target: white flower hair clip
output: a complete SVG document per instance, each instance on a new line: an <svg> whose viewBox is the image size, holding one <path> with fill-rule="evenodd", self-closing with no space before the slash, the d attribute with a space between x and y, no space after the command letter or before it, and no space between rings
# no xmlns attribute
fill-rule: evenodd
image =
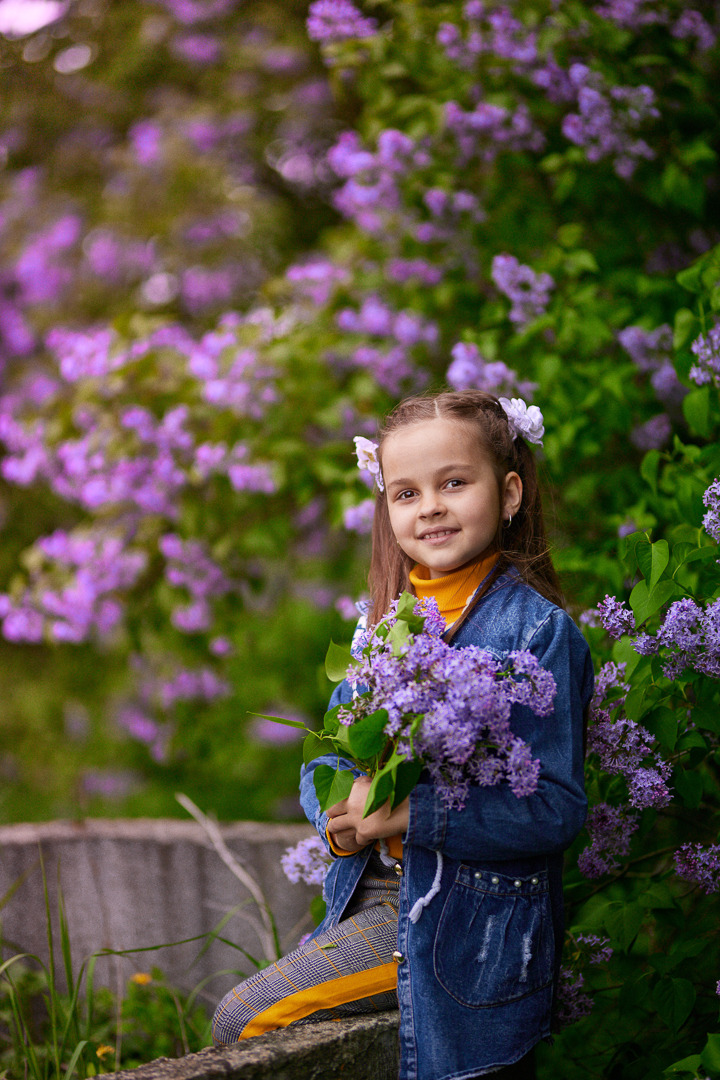
<svg viewBox="0 0 720 1080"><path fill-rule="evenodd" d="M384 485L377 453L378 448L378 444L362 436L355 436L354 440L358 462L358 468L369 472L374 476L379 490L384 492Z"/></svg>
<svg viewBox="0 0 720 1080"><path fill-rule="evenodd" d="M517 398L509 399L502 397L498 399L507 416L509 428L514 441L518 435L523 436L527 441L542 446L542 441L544 434L544 420L541 410L535 404L528 407L523 399Z"/></svg>

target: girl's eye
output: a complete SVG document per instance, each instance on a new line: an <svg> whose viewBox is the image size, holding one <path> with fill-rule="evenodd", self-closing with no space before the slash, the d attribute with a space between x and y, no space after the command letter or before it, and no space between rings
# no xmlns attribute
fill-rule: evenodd
<svg viewBox="0 0 720 1080"><path fill-rule="evenodd" d="M397 500L404 500L413 497L414 493L411 489L407 489L397 494Z"/></svg>
<svg viewBox="0 0 720 1080"><path fill-rule="evenodd" d="M447 482L446 486L452 488L457 488L463 486L465 482L460 479L454 478Z"/></svg>

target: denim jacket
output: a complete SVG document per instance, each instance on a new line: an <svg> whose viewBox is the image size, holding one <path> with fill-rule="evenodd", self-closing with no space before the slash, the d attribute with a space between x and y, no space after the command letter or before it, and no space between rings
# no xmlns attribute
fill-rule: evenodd
<svg viewBox="0 0 720 1080"><path fill-rule="evenodd" d="M453 646L479 645L501 659L512 650L529 650L553 673L557 686L554 714L539 719L527 707L513 706L512 730L529 743L541 766L537 789L531 796L516 797L505 782L493 787L472 787L463 810L447 809L424 773L409 798L409 824L403 839L398 936L398 986L401 1056L400 1080L463 1080L517 1061L550 1032L550 1013L563 936L562 854L581 830L586 813L583 773L583 716L592 694L593 672L587 644L570 617L527 585L512 570L500 576L474 608L453 639ZM335 858L325 881L327 916L317 931L340 920L373 848L369 846L354 855ZM337 763L328 756L302 768L300 802L326 845L327 815L319 809L311 774L318 762ZM414 903L429 891L441 864L440 889L415 923L408 917ZM351 699L352 689L344 682L334 692L331 705Z"/></svg>

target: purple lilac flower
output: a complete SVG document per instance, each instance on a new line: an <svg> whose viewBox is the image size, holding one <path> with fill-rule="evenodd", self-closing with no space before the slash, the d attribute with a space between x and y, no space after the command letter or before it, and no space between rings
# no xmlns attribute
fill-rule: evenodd
<svg viewBox="0 0 720 1080"><path fill-rule="evenodd" d="M460 342L453 346L451 353L453 360L447 371L447 380L454 389L476 388L502 396L520 395L524 398L530 396L537 388L537 384L519 379L516 372L501 361L486 361L475 344Z"/></svg>
<svg viewBox="0 0 720 1080"><path fill-rule="evenodd" d="M584 1018L592 1011L593 1001L583 989L585 981L583 975L574 971L565 965L560 972L557 987L556 1012L556 1022L561 1029L569 1026Z"/></svg>
<svg viewBox="0 0 720 1080"><path fill-rule="evenodd" d="M646 26L664 22L666 18L665 14L653 9L655 0L603 0L603 2L596 5L595 10L598 14L622 27L632 30L639 30Z"/></svg>
<svg viewBox="0 0 720 1080"><path fill-rule="evenodd" d="M614 597L606 595L605 599L596 607L603 626L610 637L617 639L621 638L623 634L631 632L635 627L635 619L633 614L624 602L620 602Z"/></svg>
<svg viewBox="0 0 720 1080"><path fill-rule="evenodd" d="M433 286L439 283L443 277L443 268L433 264L423 259L418 258L410 259L392 258L385 264L385 272L390 279L401 284L411 281L416 281L423 285Z"/></svg>
<svg viewBox="0 0 720 1080"><path fill-rule="evenodd" d="M568 140L585 149L588 161L596 162L606 157L612 157L615 171L622 179L632 177L640 159L653 159L656 155L646 142L635 135L636 130L649 120L659 117L652 88L644 85L633 87L614 86L609 88L600 74L592 71L585 65L578 63L571 65L569 75L576 88L578 112L568 114L563 118L562 131Z"/></svg>
<svg viewBox="0 0 720 1080"><path fill-rule="evenodd" d="M703 526L708 535L718 543L720 543L720 478L714 480L704 493L703 498L703 503L708 510L703 519Z"/></svg>
<svg viewBox="0 0 720 1080"><path fill-rule="evenodd" d="M684 10L671 30L672 36L681 39L696 38L698 51L703 52L710 50L715 46L717 39L716 33L701 14L695 10Z"/></svg>
<svg viewBox="0 0 720 1080"><path fill-rule="evenodd" d="M159 124L151 120L142 120L131 127L128 134L137 163L141 166L148 166L158 164L162 159L162 145L163 131Z"/></svg>
<svg viewBox="0 0 720 1080"><path fill-rule="evenodd" d="M631 432L630 437L632 443L641 451L647 451L653 449L660 449L668 443L672 434L672 422L667 413L660 413L644 423L636 426Z"/></svg>
<svg viewBox="0 0 720 1080"><path fill-rule="evenodd" d="M372 525L375 508L375 499L367 499L357 505L349 507L343 512L343 525L347 530L356 532L361 535L369 535L372 530Z"/></svg>
<svg viewBox="0 0 720 1080"><path fill-rule="evenodd" d="M170 43L170 47L175 56L190 63L203 65L216 63L220 58L222 54L221 42L212 34L186 34L175 37Z"/></svg>
<svg viewBox="0 0 720 1080"><path fill-rule="evenodd" d="M553 278L547 273L536 274L531 267L519 263L516 257L504 253L493 258L491 273L492 280L500 291L510 299L512 305L509 314L510 321L520 329L539 316L543 314L549 302L549 295L554 286Z"/></svg>
<svg viewBox="0 0 720 1080"><path fill-rule="evenodd" d="M366 17L348 0L315 0L310 5L307 21L307 33L311 40L325 43L352 39L372 37L377 33L377 23L375 19Z"/></svg>
<svg viewBox="0 0 720 1080"><path fill-rule="evenodd" d="M652 372L663 366L670 361L672 354L673 333L669 324L664 324L651 331L645 331L641 326L631 325L618 332L617 339L641 372Z"/></svg>
<svg viewBox="0 0 720 1080"><path fill-rule="evenodd" d="M309 885L322 886L331 863L331 857L317 835L300 841L295 847L289 847L281 857L281 863L284 873L293 884L302 881Z"/></svg>
<svg viewBox="0 0 720 1080"><path fill-rule="evenodd" d="M664 655L663 672L669 679L678 679L685 669L689 668L712 678L720 678L720 599L708 603L704 611L693 599L686 598L675 602L671 605L656 635L656 645L665 647L667 651Z"/></svg>
<svg viewBox="0 0 720 1080"><path fill-rule="evenodd" d="M611 775L634 773L649 753L654 742L653 735L634 721L624 718L619 718L614 721L604 719L589 726L588 733L588 751L598 755L601 769Z"/></svg>
<svg viewBox="0 0 720 1080"><path fill-rule="evenodd" d="M696 358L696 362L690 369L689 376L697 385L702 386L711 383L717 387L720 383L720 323L716 323L706 335L701 335L691 344L691 350Z"/></svg>
<svg viewBox="0 0 720 1080"><path fill-rule="evenodd" d="M677 876L698 886L708 894L720 891L720 845L716 844L705 847L698 843L685 843L675 854L675 869Z"/></svg>
<svg viewBox="0 0 720 1080"><path fill-rule="evenodd" d="M422 760L447 806L460 809L464 804L470 784L493 785L506 780L518 799L536 790L540 767L529 746L513 734L510 723L513 705L525 706L542 717L552 714L556 686L553 678L530 652L511 652L502 662L476 646L454 649L441 639L444 622L434 607L427 606L426 632L411 635L398 656L393 651L391 638L387 644L380 628L360 635L353 648L357 660L348 673L350 680L369 689L345 708L342 722L347 723L382 708L389 713L385 731L396 743L398 752ZM381 625L384 633L395 617L395 608ZM410 737L410 730L418 714L424 719Z"/></svg>
<svg viewBox="0 0 720 1080"><path fill-rule="evenodd" d="M583 875L589 878L598 878L619 867L619 859L628 856L632 835L638 826L638 816L601 802L590 809L586 825L592 843L578 857L578 867Z"/></svg>
<svg viewBox="0 0 720 1080"><path fill-rule="evenodd" d="M454 100L445 104L445 121L449 130L456 138L460 154L459 164L465 165L475 158L488 162L494 160L500 151L541 150L545 143L545 137L533 122L526 105L521 105L513 112L501 106L481 101L472 112L465 111Z"/></svg>
<svg viewBox="0 0 720 1080"><path fill-rule="evenodd" d="M291 266L286 272L286 279L298 287L298 292L307 297L317 306L322 306L326 304L337 286L348 282L350 276L348 270L325 259L317 257L304 263Z"/></svg>
<svg viewBox="0 0 720 1080"><path fill-rule="evenodd" d="M584 934L578 934L575 940L583 949L587 956L587 962L591 964L601 964L609 962L613 954L613 950L610 939L596 935Z"/></svg>

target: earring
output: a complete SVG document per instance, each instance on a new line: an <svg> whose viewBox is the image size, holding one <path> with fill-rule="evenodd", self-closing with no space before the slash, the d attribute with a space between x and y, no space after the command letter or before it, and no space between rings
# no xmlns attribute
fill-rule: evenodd
<svg viewBox="0 0 720 1080"><path fill-rule="evenodd" d="M512 515L509 515L508 520L503 522L504 527L509 529L511 527L512 521L513 520Z"/></svg>

